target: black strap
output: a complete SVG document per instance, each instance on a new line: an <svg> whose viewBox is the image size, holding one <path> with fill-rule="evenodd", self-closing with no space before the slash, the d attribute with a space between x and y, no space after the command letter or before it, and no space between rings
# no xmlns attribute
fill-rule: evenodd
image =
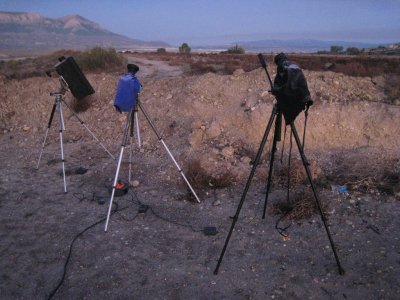
<svg viewBox="0 0 400 300"><path fill-rule="evenodd" d="M291 167L291 163L292 145L293 145L292 141L292 137L293 135L291 130L290 134L289 147L288 165L287 184L287 202L289 206L290 204L290 179ZM277 220L275 224L275 228L278 232L279 234L285 238L288 238L289 234L287 230L291 225L291 224L288 225L282 228L278 224L290 214L291 210L288 210ZM286 126L285 128L285 135L286 133Z"/></svg>
<svg viewBox="0 0 400 300"><path fill-rule="evenodd" d="M287 126L285 126L284 137L282 144L281 156L280 161L282 165L283 162L283 157L284 149L285 145L286 135Z"/></svg>
<svg viewBox="0 0 400 300"><path fill-rule="evenodd" d="M306 106L305 115L304 128L303 133L303 137L302 148L304 151L305 141L305 137L307 124L308 116L308 111L310 106L308 105Z"/></svg>

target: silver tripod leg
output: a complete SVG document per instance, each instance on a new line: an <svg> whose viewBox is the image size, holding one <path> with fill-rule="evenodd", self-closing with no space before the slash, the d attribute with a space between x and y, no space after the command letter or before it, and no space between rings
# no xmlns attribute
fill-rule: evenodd
<svg viewBox="0 0 400 300"><path fill-rule="evenodd" d="M65 168L64 152L63 145L63 135L62 135L64 128L64 124L61 106L61 96L59 95L55 96L58 97L57 102L58 121L59 131L59 136L61 152L62 169L64 186L64 192L67 193L66 181Z"/></svg>
<svg viewBox="0 0 400 300"><path fill-rule="evenodd" d="M140 130L139 126L138 113L136 109L134 112L134 118L137 134L138 143L138 147L141 148L141 141Z"/></svg>
<svg viewBox="0 0 400 300"><path fill-rule="evenodd" d="M117 183L120 169L121 164L124 150L124 145L123 147L122 145L121 150L119 157L117 168L113 184L113 187L111 195L110 202L108 210L106 222L104 231L107 232L112 206Z"/></svg>
<svg viewBox="0 0 400 300"><path fill-rule="evenodd" d="M39 167L40 162L42 157L43 151L45 147L46 142L49 130L49 128L47 128L46 131L43 143L41 149L38 160L36 167L37 170Z"/></svg>
<svg viewBox="0 0 400 300"><path fill-rule="evenodd" d="M105 227L104 231L107 232L109 220L110 218L112 207L114 197L119 175L121 165L124 151L129 131L132 131L132 127L131 129L133 118L133 111L131 111L128 115L124 133L123 138L121 149L119 157L115 176L113 184L108 211L107 216Z"/></svg>
<svg viewBox="0 0 400 300"><path fill-rule="evenodd" d="M138 148L141 148L141 141L139 124L138 117L138 112L136 107L135 106L134 111L133 120L130 121L135 123L129 125L137 128L136 129L136 130L138 142ZM132 178L132 165L133 145L133 130L131 133L130 142L130 146L129 165L129 183L131 182Z"/></svg>
<svg viewBox="0 0 400 300"><path fill-rule="evenodd" d="M142 105L138 99L138 105L142 111L153 130L162 144L173 161L182 177L189 188L191 192L196 199L199 204L200 202L200 201L198 197L185 175L177 162L174 158L172 154L164 141L151 121L148 115Z"/></svg>

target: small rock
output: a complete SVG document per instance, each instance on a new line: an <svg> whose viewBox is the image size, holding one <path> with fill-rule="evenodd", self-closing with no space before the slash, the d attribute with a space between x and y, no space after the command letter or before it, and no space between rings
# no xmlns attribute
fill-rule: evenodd
<svg viewBox="0 0 400 300"><path fill-rule="evenodd" d="M238 76L243 74L246 72L242 69L237 69L233 72L233 76Z"/></svg>
<svg viewBox="0 0 400 300"><path fill-rule="evenodd" d="M169 100L173 98L174 97L170 94L169 94L166 96L166 100Z"/></svg>
<svg viewBox="0 0 400 300"><path fill-rule="evenodd" d="M29 131L30 129L30 127L26 125L23 126L23 131Z"/></svg>
<svg viewBox="0 0 400 300"><path fill-rule="evenodd" d="M213 206L217 206L221 205L221 201L219 200L217 200L213 202Z"/></svg>
<svg viewBox="0 0 400 300"><path fill-rule="evenodd" d="M132 180L130 183L131 186L134 187L138 187L140 184L141 183L137 180Z"/></svg>
<svg viewBox="0 0 400 300"><path fill-rule="evenodd" d="M213 121L207 131L207 134L210 139L218 137L221 133L221 129L219 123L217 121Z"/></svg>
<svg viewBox="0 0 400 300"><path fill-rule="evenodd" d="M222 149L222 155L227 158L233 157L234 153L234 148L231 146L229 146Z"/></svg>
<svg viewBox="0 0 400 300"><path fill-rule="evenodd" d="M240 158L240 161L246 164L250 164L251 160L251 158L246 156L244 156Z"/></svg>

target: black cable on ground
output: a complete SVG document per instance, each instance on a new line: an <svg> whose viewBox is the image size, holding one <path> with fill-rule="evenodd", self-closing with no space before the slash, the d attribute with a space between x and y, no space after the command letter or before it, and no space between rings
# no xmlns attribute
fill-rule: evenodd
<svg viewBox="0 0 400 300"><path fill-rule="evenodd" d="M139 206L139 211L142 207L144 213L149 208L153 215L162 220L169 223L179 226L189 228L194 232L202 232L206 235L214 235L218 234L217 227L213 226L207 226L202 229L196 229L192 226L193 225L176 222L178 221L171 220L161 215L154 210L154 208L149 205L145 204L140 201L138 196L134 190L131 191L136 199L136 200L132 198L133 203L138 204Z"/></svg>
<svg viewBox="0 0 400 300"><path fill-rule="evenodd" d="M141 202L138 197L136 193L131 189L133 193L133 196L131 196L131 202L139 206L139 210L144 207L144 213L148 208L152 212L154 216L166 222L176 225L189 228L195 232L204 232L205 235L216 235L218 232L216 227L212 226L208 226L203 228L204 229L197 230L189 224L183 224L166 218L155 212L152 207ZM59 289L63 283L66 275L67 267L71 257L72 253L72 249L75 241L87 231L108 219L105 217L94 223L83 230L75 236L70 245L68 255L64 265L62 277L57 285L48 296L48 300L52 299ZM128 206L118 209L118 205L117 202L113 202L117 207L111 212L110 216L115 213L119 213L126 209L130 207ZM73 196L80 201L82 201L85 199L89 199L82 193L74 193ZM124 221L133 221L137 217L139 213L137 213L133 218L129 219L125 217L121 214L119 214ZM135 197L136 199L132 198Z"/></svg>
<svg viewBox="0 0 400 300"><path fill-rule="evenodd" d="M69 248L69 252L67 258L65 262L62 276L59 282L49 295L47 299L52 299L53 297L56 293L63 283L66 275L67 267L68 263L69 263L72 252L72 249L74 244L77 239L87 231L92 228L101 223L105 221L108 218L102 218L102 219L94 223L83 230L75 236L71 243ZM116 208L111 212L111 215L117 212L124 210L129 207L123 207L125 208L118 209L118 205L115 201L114 204L116 204Z"/></svg>

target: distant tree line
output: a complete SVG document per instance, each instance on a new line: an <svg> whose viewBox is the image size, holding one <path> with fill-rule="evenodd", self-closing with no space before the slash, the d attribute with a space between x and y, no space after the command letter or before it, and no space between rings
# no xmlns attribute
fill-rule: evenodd
<svg viewBox="0 0 400 300"><path fill-rule="evenodd" d="M399 55L400 53L400 44L394 44L388 47L383 46L379 46L376 48L365 48L349 47L345 49L344 48L343 46L338 45L334 45L330 47L330 51L318 51L318 54L345 54L349 55L370 54L376 54L395 55Z"/></svg>

